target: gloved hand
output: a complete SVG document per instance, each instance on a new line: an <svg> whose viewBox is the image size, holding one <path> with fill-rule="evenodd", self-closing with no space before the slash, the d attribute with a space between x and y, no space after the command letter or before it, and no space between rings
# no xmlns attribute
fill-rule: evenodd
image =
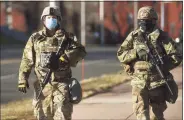
<svg viewBox="0 0 184 120"><path fill-rule="evenodd" d="M29 90L29 83L27 81L25 82L18 83L18 90L21 92L26 93L27 92L26 89L28 88Z"/></svg>
<svg viewBox="0 0 184 120"><path fill-rule="evenodd" d="M147 52L146 49L142 48L138 48L140 49L137 49L137 56L139 60L148 61L148 57L149 57Z"/></svg>
<svg viewBox="0 0 184 120"><path fill-rule="evenodd" d="M52 69L53 70L57 70L59 67L59 59L57 57L55 52L54 51L51 55L51 58L48 64L48 68Z"/></svg>

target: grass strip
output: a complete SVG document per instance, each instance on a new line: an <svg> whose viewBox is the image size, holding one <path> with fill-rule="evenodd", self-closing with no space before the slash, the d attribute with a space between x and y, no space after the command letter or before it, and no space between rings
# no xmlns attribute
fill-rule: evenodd
<svg viewBox="0 0 184 120"><path fill-rule="evenodd" d="M94 77L81 81L81 83L83 91L83 97L84 99L94 95L100 93L113 87L123 83L131 79L125 74L127 73L117 73L115 74L105 74L99 77ZM33 99L23 99L25 100L21 100L7 103L8 104L1 105L1 120L36 120L33 116L32 100Z"/></svg>

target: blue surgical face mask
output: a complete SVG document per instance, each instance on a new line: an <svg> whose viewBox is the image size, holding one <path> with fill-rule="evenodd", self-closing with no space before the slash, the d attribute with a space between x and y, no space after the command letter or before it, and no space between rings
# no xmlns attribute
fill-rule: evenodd
<svg viewBox="0 0 184 120"><path fill-rule="evenodd" d="M58 23L57 24L57 19L55 18L46 18L45 21L45 26L50 30L51 30L55 29Z"/></svg>

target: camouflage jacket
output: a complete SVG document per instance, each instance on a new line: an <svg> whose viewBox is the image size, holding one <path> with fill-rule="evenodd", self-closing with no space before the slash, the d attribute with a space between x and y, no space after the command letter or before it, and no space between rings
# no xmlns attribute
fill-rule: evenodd
<svg viewBox="0 0 184 120"><path fill-rule="evenodd" d="M150 60L146 61L142 61L138 59L137 54L137 49L142 48L148 49L144 43L141 41L145 39L140 36L140 29L137 29L129 34L120 47L117 53L117 56L120 62L124 65L130 66L132 74L132 78L131 85L136 86L140 88L144 88L146 86L151 89L154 88L158 87L166 83L164 81L163 79L162 81L158 73L154 68ZM158 28L156 28L153 32L148 35L150 39L149 40L149 41L152 45L152 49L157 49L159 55L163 56L164 55L171 60L167 61L164 61L164 64L168 67L163 71L167 71L171 79L172 77L172 76L169 72L169 71L177 66L181 63L181 58L179 57L175 47L174 46L171 41L172 40L168 35L167 33L162 31Z"/></svg>
<svg viewBox="0 0 184 120"><path fill-rule="evenodd" d="M32 67L34 67L34 69L37 79L43 81L44 77L46 74L48 70L48 68L44 65L46 64L45 62L48 57L49 57L51 52L57 52L59 46L62 41L66 36L66 34L68 34L71 40L71 41L66 50L64 51L62 51L61 55L64 54L66 54L69 60L69 62L68 64L64 64L60 63L59 65L59 69L53 72L51 76L52 80L53 81L62 80L62 79L71 77L71 66L75 67L78 62L79 61L84 58L84 57L86 54L85 48L77 41L76 37L66 32L58 29L53 37L48 37L45 29L44 29L40 31L32 34L27 43L24 49L22 59L19 70L19 83L23 83L27 81L31 71Z"/></svg>

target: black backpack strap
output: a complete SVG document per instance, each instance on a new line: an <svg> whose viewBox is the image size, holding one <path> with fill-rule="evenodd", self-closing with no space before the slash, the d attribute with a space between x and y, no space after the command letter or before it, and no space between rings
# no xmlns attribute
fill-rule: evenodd
<svg viewBox="0 0 184 120"><path fill-rule="evenodd" d="M160 48L161 48L163 55L167 55L167 53L163 45L163 39L165 39L163 35L164 33L165 35L164 31L160 30L160 36L158 38L158 43Z"/></svg>

